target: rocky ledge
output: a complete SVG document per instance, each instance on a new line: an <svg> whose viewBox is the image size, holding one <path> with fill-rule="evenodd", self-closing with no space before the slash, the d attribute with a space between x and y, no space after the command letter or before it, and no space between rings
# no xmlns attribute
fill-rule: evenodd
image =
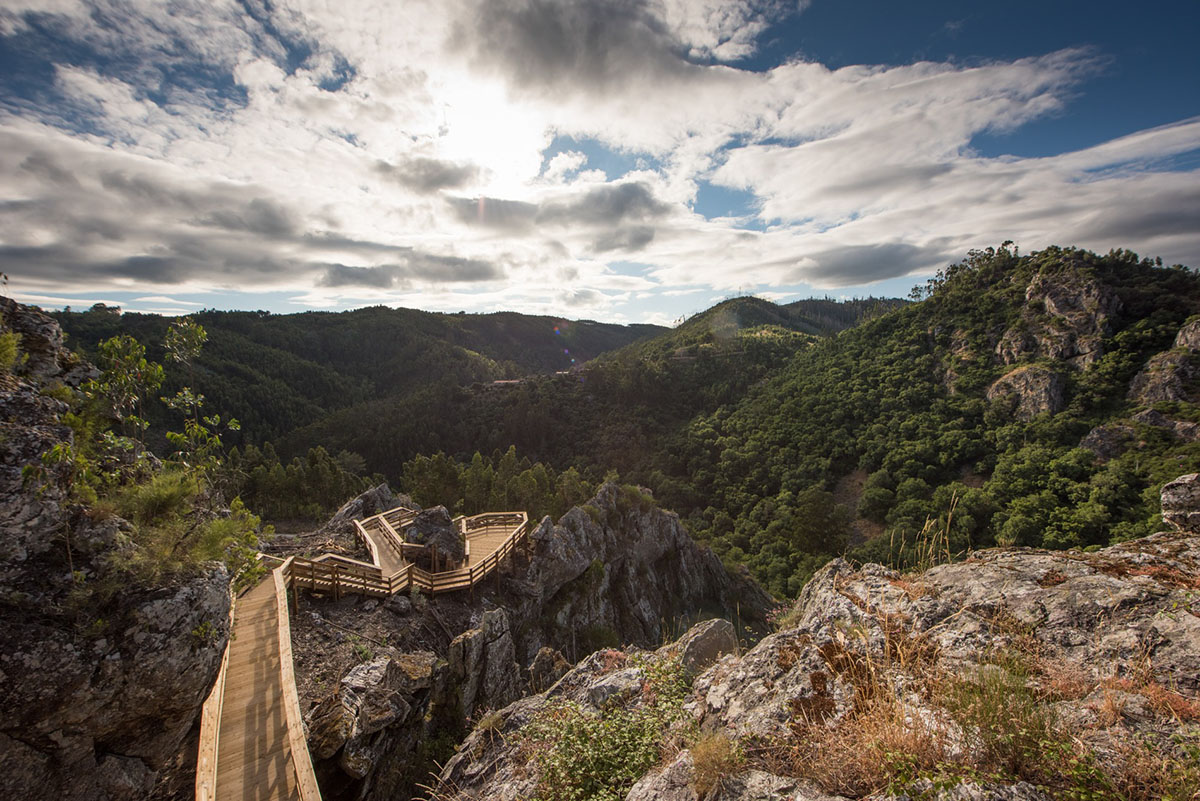
<svg viewBox="0 0 1200 801"><path fill-rule="evenodd" d="M1178 529L1089 553L1017 549L980 551L964 561L905 575L879 565L853 566L839 558L818 572L789 612L786 625L744 654L723 656L693 679L675 717L667 716L655 745L667 754L618 790L629 801L900 799L958 799L1029 801L1062 797L1191 799L1200 782L1200 537L1197 524L1200 476L1192 474L1169 484L1163 493L1165 518ZM442 799L513 799L542 793L544 772L562 767L546 756L537 732L563 718L560 699L572 702L585 729L613 716L636 716L654 694L645 674L645 658L606 650L586 658L548 691L516 702L491 717L468 738L440 775Z"/></svg>

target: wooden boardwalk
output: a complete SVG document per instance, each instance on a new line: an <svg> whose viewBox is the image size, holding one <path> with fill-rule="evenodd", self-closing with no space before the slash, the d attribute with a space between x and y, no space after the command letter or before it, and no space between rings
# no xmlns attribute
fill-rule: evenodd
<svg viewBox="0 0 1200 801"><path fill-rule="evenodd" d="M306 587L338 595L348 592L379 596L414 587L433 594L472 588L498 568L503 560L526 542L530 527L525 513L498 513L455 519L469 552L465 566L437 574L421 570L404 558L406 548L420 547L404 543L401 531L412 515L398 508L355 525L373 560L370 564L332 555L310 559L290 558L272 570L268 578L235 599L231 634L218 679L203 709L195 788L197 801L321 801L308 751L294 678L286 589Z"/></svg>

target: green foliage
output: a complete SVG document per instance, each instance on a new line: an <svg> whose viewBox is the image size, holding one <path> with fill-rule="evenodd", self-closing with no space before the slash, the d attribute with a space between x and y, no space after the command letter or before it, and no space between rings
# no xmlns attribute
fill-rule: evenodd
<svg viewBox="0 0 1200 801"><path fill-rule="evenodd" d="M532 463L526 458L518 456L514 445L487 458L476 452L467 465L440 452L431 457L419 456L403 464L401 488L422 506L445 505L452 513L471 514L500 510L526 510L533 520L549 514L556 519L574 506L582 504L593 496L594 487L574 466L560 473L541 463Z"/></svg>
<svg viewBox="0 0 1200 801"><path fill-rule="evenodd" d="M518 734L531 751L540 773L537 798L541 801L619 801L642 775L660 760L668 728L684 719L682 704L689 687L684 672L678 664L646 658L637 663L646 677L640 700L632 706L612 705L595 714L570 701L552 701Z"/></svg>
<svg viewBox="0 0 1200 801"><path fill-rule="evenodd" d="M15 332L6 331L0 333L0 375L11 374L16 368L19 362L21 335Z"/></svg>
<svg viewBox="0 0 1200 801"><path fill-rule="evenodd" d="M236 492L252 507L268 519L317 521L326 519L348 499L360 494L372 484L372 480L360 475L364 465L360 456L343 451L334 457L320 447L311 449L306 456L294 458L289 464L282 464L270 443L260 450L251 444L242 451L234 450L228 455L227 466ZM374 477L375 484L383 479Z"/></svg>

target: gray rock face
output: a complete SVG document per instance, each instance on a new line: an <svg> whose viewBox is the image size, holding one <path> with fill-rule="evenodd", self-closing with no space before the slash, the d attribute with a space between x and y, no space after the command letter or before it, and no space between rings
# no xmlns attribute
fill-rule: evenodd
<svg viewBox="0 0 1200 801"><path fill-rule="evenodd" d="M1200 534L1200 474L1194 473L1176 479L1164 486L1161 495L1162 516L1165 522L1181 531Z"/></svg>
<svg viewBox="0 0 1200 801"><path fill-rule="evenodd" d="M529 668L531 690L536 693L546 690L556 682L572 667L560 651L547 647L542 647L537 653Z"/></svg>
<svg viewBox="0 0 1200 801"><path fill-rule="evenodd" d="M1200 316L1189 320L1181 327L1173 343L1173 348L1183 349L1194 352L1200 350Z"/></svg>
<svg viewBox="0 0 1200 801"><path fill-rule="evenodd" d="M341 507L322 527L320 532L331 534L352 532L354 520L361 520L400 506L413 509L419 508L405 495L397 495L392 492L387 484L383 483L364 492Z"/></svg>
<svg viewBox="0 0 1200 801"><path fill-rule="evenodd" d="M1125 451L1133 444L1136 433L1135 429L1131 426L1119 424L1106 424L1092 429L1080 442L1079 446L1093 452L1101 463L1115 458Z"/></svg>
<svg viewBox="0 0 1200 801"><path fill-rule="evenodd" d="M514 627L521 630L519 660L527 664L543 645L575 642L575 654L566 649L568 658L581 655L602 646L629 643L650 647L661 642L662 623L702 610L732 616L738 604L743 621L759 621L773 602L757 585L729 574L716 556L695 543L674 513L663 511L624 488L611 483L602 486L589 506L573 508L554 525L547 517L531 535L533 554L530 562L508 585L521 599L514 613Z"/></svg>
<svg viewBox="0 0 1200 801"><path fill-rule="evenodd" d="M522 682L520 669L515 660L515 649L507 614L501 609L485 612L478 627L459 635L451 643L448 658L451 685L455 687L463 716L470 718L477 709L502 707L521 696Z"/></svg>
<svg viewBox="0 0 1200 801"><path fill-rule="evenodd" d="M1082 272L1056 271L1050 273L1039 273L1026 288L1026 305L1020 321L1002 335L995 352L1003 364L1013 364L1035 358L1062 360L1075 367L1084 368L1096 362L1103 354L1102 341L1110 330L1110 320L1120 309L1120 300L1109 288Z"/></svg>
<svg viewBox="0 0 1200 801"><path fill-rule="evenodd" d="M1192 400L1186 388L1196 372L1192 353L1186 350L1168 350L1151 357L1142 370L1132 380L1128 394L1129 399L1146 405L1163 402Z"/></svg>
<svg viewBox="0 0 1200 801"><path fill-rule="evenodd" d="M417 741L425 735L425 716L435 689L439 684L445 669L433 653L420 652L405 655L400 659L384 657L357 666L344 677L337 691L316 705L307 715L308 741L313 758L317 760L336 760L338 767L347 775L355 779L366 778L387 753L413 750Z"/></svg>
<svg viewBox="0 0 1200 801"><path fill-rule="evenodd" d="M994 382L987 391L986 396L989 401L1010 396L1016 398L1015 414L1018 419L1029 420L1039 414L1046 412L1055 413L1062 410L1065 405L1065 383L1060 375L1045 367L1038 365L1016 368Z"/></svg>
<svg viewBox="0 0 1200 801"><path fill-rule="evenodd" d="M54 386L76 387L98 372L62 347L62 333L53 318L0 297L4 325L22 334L20 348L24 358L15 376L0 376L0 710L0 797L28 799L121 799L146 797L176 761L217 673L228 635L229 576L216 564L196 575L153 588L132 587L123 581L109 592L96 589L113 579L111 563L127 560L134 550L127 521L88 512L71 499L67 467L45 468L40 457L55 447L73 445L71 430L61 423L67 404L41 393ZM28 465L36 475L28 484L21 474Z"/></svg>
<svg viewBox="0 0 1200 801"><path fill-rule="evenodd" d="M675 642L659 649L659 654L676 658L690 674L695 675L707 668L725 654L734 654L738 652L738 641L732 622L719 618L705 621L696 625Z"/></svg>
<svg viewBox="0 0 1200 801"><path fill-rule="evenodd" d="M0 763L10 768L0 772L0 793L9 798L44 799L140 798L177 755L216 674L228 632L228 578L221 568L181 585L129 599L122 626L93 639L83 639L36 615L3 613L0 641L0 704L5 710L0 741Z"/></svg>
<svg viewBox="0 0 1200 801"><path fill-rule="evenodd" d="M1133 421L1158 428L1164 428L1180 439L1188 441L1195 441L1200 439L1200 424L1193 422L1173 419L1153 409L1144 409L1131 417Z"/></svg>
<svg viewBox="0 0 1200 801"><path fill-rule="evenodd" d="M445 506L437 506L421 511L405 529L404 536L407 541L424 545L432 549L436 547L439 557L439 562L447 557L456 563L463 561L465 548L457 528L452 522L451 516Z"/></svg>

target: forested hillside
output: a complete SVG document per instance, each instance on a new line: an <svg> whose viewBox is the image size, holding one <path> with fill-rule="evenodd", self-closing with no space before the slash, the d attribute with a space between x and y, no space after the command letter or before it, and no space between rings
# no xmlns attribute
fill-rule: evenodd
<svg viewBox="0 0 1200 801"><path fill-rule="evenodd" d="M243 421L243 442L260 443L277 439L296 428L322 419L332 411L379 398L397 398L471 383L562 370L664 329L647 325L627 326L507 313L485 314L442 314L406 309L375 307L340 313L314 312L290 315L249 312L203 311L191 316L209 332L209 341L190 382L215 405ZM71 346L91 357L100 341L119 334L130 334L141 342L160 343L170 320L156 315L122 313L111 307L97 306L85 312L59 312L54 315L70 338ZM165 387L170 390L189 382L189 377L168 365ZM161 362L163 354L151 343L148 357Z"/></svg>
<svg viewBox="0 0 1200 801"><path fill-rule="evenodd" d="M529 382L497 393L461 392L445 398L432 428L411 422L418 410L376 407L351 424L352 409L303 433L338 447L361 448L390 475L406 468L390 462L406 453L444 451L465 461L471 452L515 445L523 456L596 474L610 468L648 487L729 561L746 565L777 594L795 594L815 568L837 553L906 565L928 558L935 547L943 557L994 544L1089 548L1153 531L1158 489L1170 478L1200 465L1197 348L1200 344L1200 276L1182 267L1165 268L1121 250L1104 256L1057 247L1023 257L1003 248L973 253L915 293L925 298L822 340L778 325L761 302L740 299L706 312L707 330L695 335L688 322L674 331L606 356L570 380ZM740 314L753 321L749 327L721 324ZM390 435L400 445L388 454L377 444Z"/></svg>
<svg viewBox="0 0 1200 801"><path fill-rule="evenodd" d="M274 444L233 453L247 501L274 516L313 516L334 502L314 488L323 481L350 491L372 472L431 502L469 513L500 502L555 514L612 473L647 487L730 563L744 564L775 593L794 595L815 569L836 554L906 565L996 544L1089 548L1146 534L1154 528L1157 493L1164 481L1200 465L1200 358L1200 276L1185 267L1163 267L1123 250L1101 255L1057 247L1024 256L1003 247L970 254L913 293L920 302L807 300L782 306L755 298L730 299L668 331L507 315L463 316L374 309L339 315L200 314L212 337L194 383L241 416L250 442ZM156 318L93 311L59 316L85 345L119 330L166 325Z"/></svg>

